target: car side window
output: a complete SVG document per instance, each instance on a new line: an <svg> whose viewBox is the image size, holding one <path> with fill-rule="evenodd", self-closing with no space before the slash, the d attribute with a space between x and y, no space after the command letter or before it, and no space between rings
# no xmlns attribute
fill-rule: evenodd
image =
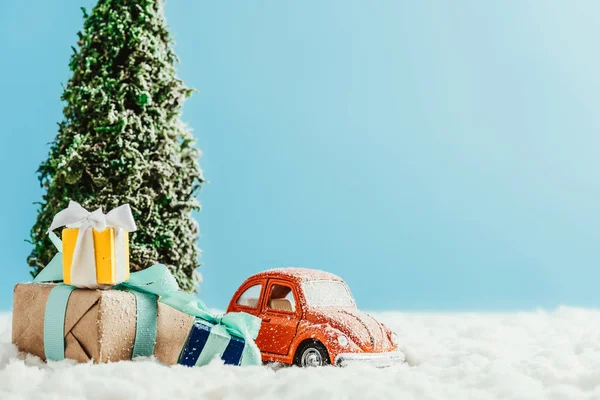
<svg viewBox="0 0 600 400"><path fill-rule="evenodd" d="M258 307L262 286L261 284L257 284L250 287L243 292L238 299L236 303L241 306L244 306L254 308Z"/></svg>
<svg viewBox="0 0 600 400"><path fill-rule="evenodd" d="M272 284L271 289L267 306L268 309L276 311L290 312L292 313L296 311L296 307L294 295L291 287L286 285L278 284Z"/></svg>

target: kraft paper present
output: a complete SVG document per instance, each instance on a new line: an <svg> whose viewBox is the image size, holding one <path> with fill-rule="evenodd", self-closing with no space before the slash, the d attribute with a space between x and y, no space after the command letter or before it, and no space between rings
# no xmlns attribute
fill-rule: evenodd
<svg viewBox="0 0 600 400"><path fill-rule="evenodd" d="M136 300L134 294L126 291L112 290L85 290L79 289L73 291L68 301L64 326L65 346L65 357L81 362L103 363L131 359L136 330ZM50 292L57 285L46 283L19 283L14 289L12 340L19 350L30 353L45 359L44 344L44 319L46 304ZM154 355L159 361L169 365L177 364L180 353L185 344L195 318L159 302L157 312L157 331Z"/></svg>
<svg viewBox="0 0 600 400"><path fill-rule="evenodd" d="M130 272L129 261L129 236L128 232L123 230L117 231L113 228L107 228L103 231L98 231L92 228L96 279L97 284L102 286L107 285L111 286L129 279ZM71 284L73 280L71 275L73 260L73 256L78 238L79 232L79 228L65 228L62 232L63 270L64 283Z"/></svg>

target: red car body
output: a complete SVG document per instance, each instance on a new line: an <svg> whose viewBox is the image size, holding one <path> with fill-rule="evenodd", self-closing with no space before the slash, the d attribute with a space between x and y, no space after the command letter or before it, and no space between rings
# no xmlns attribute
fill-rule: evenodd
<svg viewBox="0 0 600 400"><path fill-rule="evenodd" d="M228 312L247 312L262 319L261 329L256 340L264 362L277 362L305 366L333 364L338 365L345 365L354 361L368 361L382 366L404 361L403 353L397 351L397 337L392 331L368 314L358 310L354 300L345 282L337 276L323 271L299 268L282 268L265 271L252 276L241 285L232 298L228 307Z"/></svg>

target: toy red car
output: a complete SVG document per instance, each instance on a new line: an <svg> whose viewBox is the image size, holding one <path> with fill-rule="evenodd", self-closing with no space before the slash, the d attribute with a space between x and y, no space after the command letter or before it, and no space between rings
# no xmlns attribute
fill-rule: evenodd
<svg viewBox="0 0 600 400"><path fill-rule="evenodd" d="M235 293L228 307L228 312L246 312L262 318L262 324L256 343L261 351L263 362L278 362L306 367L332 364L343 366L355 361L372 363L379 367L404 362L404 355L398 349L398 336L370 315L358 310L348 287L342 279L333 274L317 270L297 268L282 268L261 272L248 278Z"/></svg>

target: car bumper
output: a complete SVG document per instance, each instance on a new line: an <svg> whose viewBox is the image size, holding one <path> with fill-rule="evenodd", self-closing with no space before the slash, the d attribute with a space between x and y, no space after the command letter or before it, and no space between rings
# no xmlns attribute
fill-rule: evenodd
<svg viewBox="0 0 600 400"><path fill-rule="evenodd" d="M367 364L379 367L386 367L406 362L405 361L405 357L403 353L399 351L393 351L395 352L377 353L343 353L339 354L335 357L334 364L342 367L355 364Z"/></svg>

